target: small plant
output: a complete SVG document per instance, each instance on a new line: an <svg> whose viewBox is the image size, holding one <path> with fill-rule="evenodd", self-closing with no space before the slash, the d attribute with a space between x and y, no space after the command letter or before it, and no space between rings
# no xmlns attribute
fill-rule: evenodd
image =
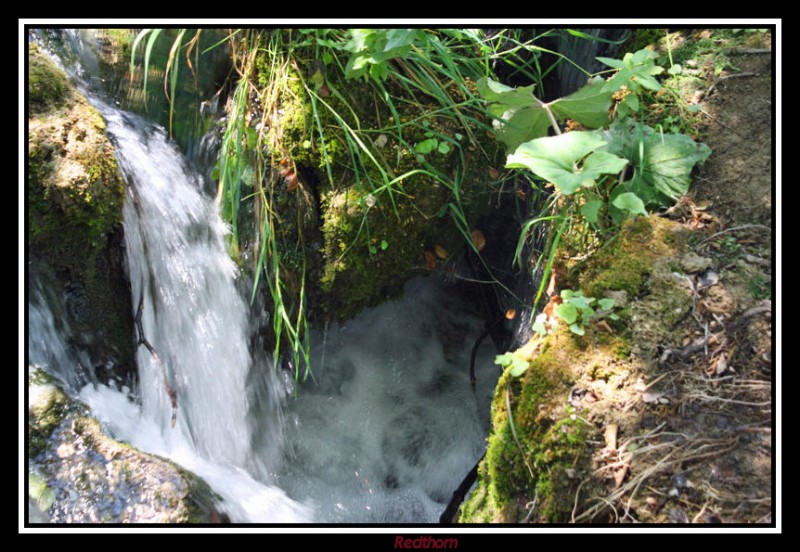
<svg viewBox="0 0 800 552"><path fill-rule="evenodd" d="M574 291L567 289L560 292L561 303L553 309L553 316L565 322L573 333L584 336L586 325L591 321L607 317L612 320L618 320L617 315L611 312L615 306L615 300L608 298L596 299L591 297L587 297L580 291ZM547 332L545 322L546 314L536 320L533 328L536 332L543 335Z"/></svg>
<svg viewBox="0 0 800 552"><path fill-rule="evenodd" d="M514 377L519 377L527 370L530 365L529 362L516 356L512 353L507 353L502 355L497 355L495 359L495 364L501 365L504 369L510 367L510 375Z"/></svg>

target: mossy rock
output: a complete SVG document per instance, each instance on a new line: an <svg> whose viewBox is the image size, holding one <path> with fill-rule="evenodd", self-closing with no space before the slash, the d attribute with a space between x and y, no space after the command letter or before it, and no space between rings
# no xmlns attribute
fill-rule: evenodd
<svg viewBox="0 0 800 552"><path fill-rule="evenodd" d="M26 190L28 208L27 241L34 272L40 267L58 281L68 302L68 322L74 333L72 337L79 349L86 350L96 367L113 366L122 379L130 379L134 371L132 310L123 259L122 213L125 185L114 154L114 148L105 134L105 123L101 115L71 86L63 73L32 45L29 50L29 70L28 170ZM107 373L97 373L103 379Z"/></svg>
<svg viewBox="0 0 800 552"><path fill-rule="evenodd" d="M311 317L344 320L401 292L404 281L416 274L426 273L425 252L432 254L436 245L451 255L462 251L472 225L488 202L490 190L484 184L489 159L499 152L497 144L484 132L475 130L476 142L471 142L453 118L438 116L434 106L402 100L407 91L390 89L398 113L376 99L376 90L364 80L346 80L329 67L326 85L337 92L313 105L302 83L310 67L297 55L295 64L280 80L275 137L268 148L267 157L286 161L299 177L299 187L290 191L280 177L273 184L273 211L280 216L287 243L307 243L305 258L313 260L307 268ZM257 79L262 89L273 85L273 67L286 65L270 58L266 51L257 58ZM447 147L421 155L414 148L429 135L453 137ZM467 227L459 230L451 216L451 206L459 205ZM353 133L344 129L343 124L359 130L360 145L351 153ZM461 184L458 194L446 183L453 174L458 174ZM283 266L292 267L294 252L285 249ZM285 275L290 282L301 278ZM396 129L402 125L402 139Z"/></svg>
<svg viewBox="0 0 800 552"><path fill-rule="evenodd" d="M109 523L207 523L212 519L220 519L214 508L219 498L201 478L168 460L142 452L127 444L116 441L105 434L99 422L91 417L87 406L70 398L61 388L59 383L38 367L29 367L28 380L30 401L28 424L29 450L29 496L50 523L98 522Z"/></svg>
<svg viewBox="0 0 800 552"><path fill-rule="evenodd" d="M673 254L686 238L685 229L666 219L655 217L638 217L624 222L614 242L602 249L585 265L574 267L580 271L579 282L582 290L587 297L603 297L606 291L625 291L630 299L640 295L648 275L652 272L655 261Z"/></svg>
<svg viewBox="0 0 800 552"><path fill-rule="evenodd" d="M29 109L33 112L39 112L46 111L55 105L60 103L69 92L69 88L66 75L50 61L39 53L37 48L33 43L30 47L28 74L28 101Z"/></svg>

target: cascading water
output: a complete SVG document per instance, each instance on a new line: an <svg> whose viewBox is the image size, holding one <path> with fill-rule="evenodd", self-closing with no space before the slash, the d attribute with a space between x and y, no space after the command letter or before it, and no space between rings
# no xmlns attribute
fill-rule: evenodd
<svg viewBox="0 0 800 552"><path fill-rule="evenodd" d="M135 404L128 391L91 382L78 394L112 435L143 450L170 458L204 478L224 500L216 506L235 522L280 523L325 522L436 523L452 492L482 452L488 427L489 403L497 376L491 347L483 347L477 361L479 386L473 390L469 384L470 348L482 330L482 321L468 312L452 292L434 278L409 281L404 298L368 310L346 324L312 332L312 366L316 379L295 385L296 398L285 401L287 386L264 355L251 347L252 313L237 287L238 270L225 249L225 226L212 199L203 192L203 182L166 136L163 129L87 95L106 120L128 188L124 212L125 243L133 306L141 321L140 344L137 354L139 378ZM71 358L51 308L52 303L31 297L29 331L31 360L43 364L73 386L91 379L72 376L81 363Z"/></svg>
<svg viewBox="0 0 800 552"><path fill-rule="evenodd" d="M87 388L80 394L116 434L145 450L170 456L204 476L229 503L222 506L238 521L306 521L307 510L284 496L278 489L257 483L249 474L266 473L277 468L283 446L278 415L260 420L258 431L268 433L271 451L253 450L253 427L248 417L251 407L246 387L248 375L254 367L249 349L248 308L236 287L237 268L228 256L224 241L226 229L217 212L213 200L202 195L200 177L185 166L183 159L161 129L93 98L93 103L107 120L107 131L114 141L119 164L129 186L123 214L133 304L140 305L142 336L156 353L141 345L138 351L141 411L139 416L108 389ZM262 412L278 409L277 385L272 386L275 392L269 405L259 405ZM175 393L176 419L172 428L173 405L167 389ZM266 378L272 374L271 366L257 366ZM252 503L242 507L247 496Z"/></svg>
<svg viewBox="0 0 800 552"><path fill-rule="evenodd" d="M141 335L157 353L158 359L142 344L138 351L140 405L133 404L123 392L97 384L87 385L79 395L114 435L146 451L167 456L202 476L226 500L218 506L236 522L435 522L455 487L481 454L488 423L488 403L496 377L488 346L479 357L478 390L472 391L468 381L469 348L481 329L480 320L470 315L433 278L409 282L405 298L365 312L350 323L312 334L312 358L316 380L298 385L297 398L282 406L283 387L269 363L249 352L250 310L236 287L237 269L226 252L224 237L227 230L212 199L203 194L200 179L187 166L162 129L93 99L105 119L129 188L123 213L133 305L141 305ZM249 392L254 372L267 380L268 397ZM172 406L165 381L176 395L176 424L171 428ZM282 429L283 408L290 423Z"/></svg>

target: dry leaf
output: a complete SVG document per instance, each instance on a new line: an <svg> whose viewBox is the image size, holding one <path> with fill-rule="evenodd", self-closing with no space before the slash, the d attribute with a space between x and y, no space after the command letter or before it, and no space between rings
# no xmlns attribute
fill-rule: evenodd
<svg viewBox="0 0 800 552"><path fill-rule="evenodd" d="M499 179L501 175L499 171L492 167L489 167L488 170L489 177L493 180L497 180Z"/></svg>
<svg viewBox="0 0 800 552"><path fill-rule="evenodd" d="M604 437L607 450L617 450L617 443L618 425L613 423L606 425L604 433Z"/></svg>
<svg viewBox="0 0 800 552"><path fill-rule="evenodd" d="M553 296L557 288L557 284L556 271L553 271L550 278L546 292L548 296Z"/></svg>
<svg viewBox="0 0 800 552"><path fill-rule="evenodd" d="M601 320L597 322L596 327L600 330L606 333L613 334L615 334L613 330L608 324L605 320Z"/></svg>
<svg viewBox="0 0 800 552"><path fill-rule="evenodd" d="M423 255L424 257L424 267L429 270L435 270L437 266L437 262L436 257L433 253L429 251L425 251Z"/></svg>
<svg viewBox="0 0 800 552"><path fill-rule="evenodd" d="M435 245L434 249L436 256L443 260L447 259L449 256L449 254L445 248L440 245Z"/></svg>
<svg viewBox="0 0 800 552"><path fill-rule="evenodd" d="M479 252L483 250L485 246L486 242L484 234L480 230L476 229L471 232L471 239L477 250Z"/></svg>
<svg viewBox="0 0 800 552"><path fill-rule="evenodd" d="M548 319L553 317L553 311L556 306L562 303L561 297L555 294L550 300L546 306L544 307L543 312L547 315Z"/></svg>
<svg viewBox="0 0 800 552"><path fill-rule="evenodd" d="M295 191L298 187L299 182L296 173L290 173L285 177L285 181L287 185L287 191L291 192Z"/></svg>
<svg viewBox="0 0 800 552"><path fill-rule="evenodd" d="M723 375L727 371L728 367L726 356L724 353L722 353L716 363L715 370L716 375L719 376Z"/></svg>

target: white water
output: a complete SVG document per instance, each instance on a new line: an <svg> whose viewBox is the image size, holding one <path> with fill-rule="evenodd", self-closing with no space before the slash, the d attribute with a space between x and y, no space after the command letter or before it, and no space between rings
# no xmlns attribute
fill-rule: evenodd
<svg viewBox="0 0 800 552"><path fill-rule="evenodd" d="M161 369L144 345L137 352L140 404L131 402L126 393L101 385L86 385L79 394L113 435L145 451L169 457L204 478L224 500L217 506L236 522L279 523L326 522L436 522L451 494L482 452L488 425L488 403L497 375L490 346L483 348L477 362L479 389L473 393L468 382L469 351L482 326L479 320L465 313L433 278L408 282L404 298L364 312L352 322L312 334L314 380L298 385L296 399L285 399L286 388L264 357L251 354L250 310L237 287L237 270L224 249L225 228L212 199L203 195L200 181L159 128L93 99L104 116L129 188L124 211L126 245L134 308L143 296L143 332L162 360L169 384L177 394L177 421L171 428L172 409ZM52 314L32 309L31 339L37 343L59 338ZM46 354L59 356L57 347Z"/></svg>
<svg viewBox="0 0 800 552"><path fill-rule="evenodd" d="M481 328L480 321L466 314L453 298L431 278L408 282L403 298L364 312L342 327L330 328L326 335L315 335L312 359L317 382L300 386L297 400L288 404L287 412L291 427L287 437L294 457L278 481L291 495L315 506L316 522L436 523L455 489L482 453L488 428L489 401L498 375L491 346L482 349L476 363L478 387L474 393L469 386L469 352Z"/></svg>
<svg viewBox="0 0 800 552"><path fill-rule="evenodd" d="M123 395L103 386L85 388L80 394L117 438L125 439L141 449L169 457L205 478L227 501L219 507L239 522L308 522L309 509L292 500L268 481L257 481L251 474L263 474L278 467L283 448L278 412L262 421L257 431L268 433L270 450L253 450L253 425L249 419L252 406L269 413L280 408L275 384L275 396L261 399L268 404L253 405L247 388L249 372L256 369L269 378L273 371L269 365L255 366L249 350L248 308L236 287L237 269L225 250L224 237L227 229L217 213L213 200L202 195L200 178L184 165L184 160L159 128L93 99L107 121L107 129L116 144L117 157L129 188L124 207L124 226L133 306L143 297L142 325L145 337L160 357L164 370L144 345L137 351L141 406L130 404ZM164 381L165 376L177 396L177 417L175 427L171 427L172 407Z"/></svg>

